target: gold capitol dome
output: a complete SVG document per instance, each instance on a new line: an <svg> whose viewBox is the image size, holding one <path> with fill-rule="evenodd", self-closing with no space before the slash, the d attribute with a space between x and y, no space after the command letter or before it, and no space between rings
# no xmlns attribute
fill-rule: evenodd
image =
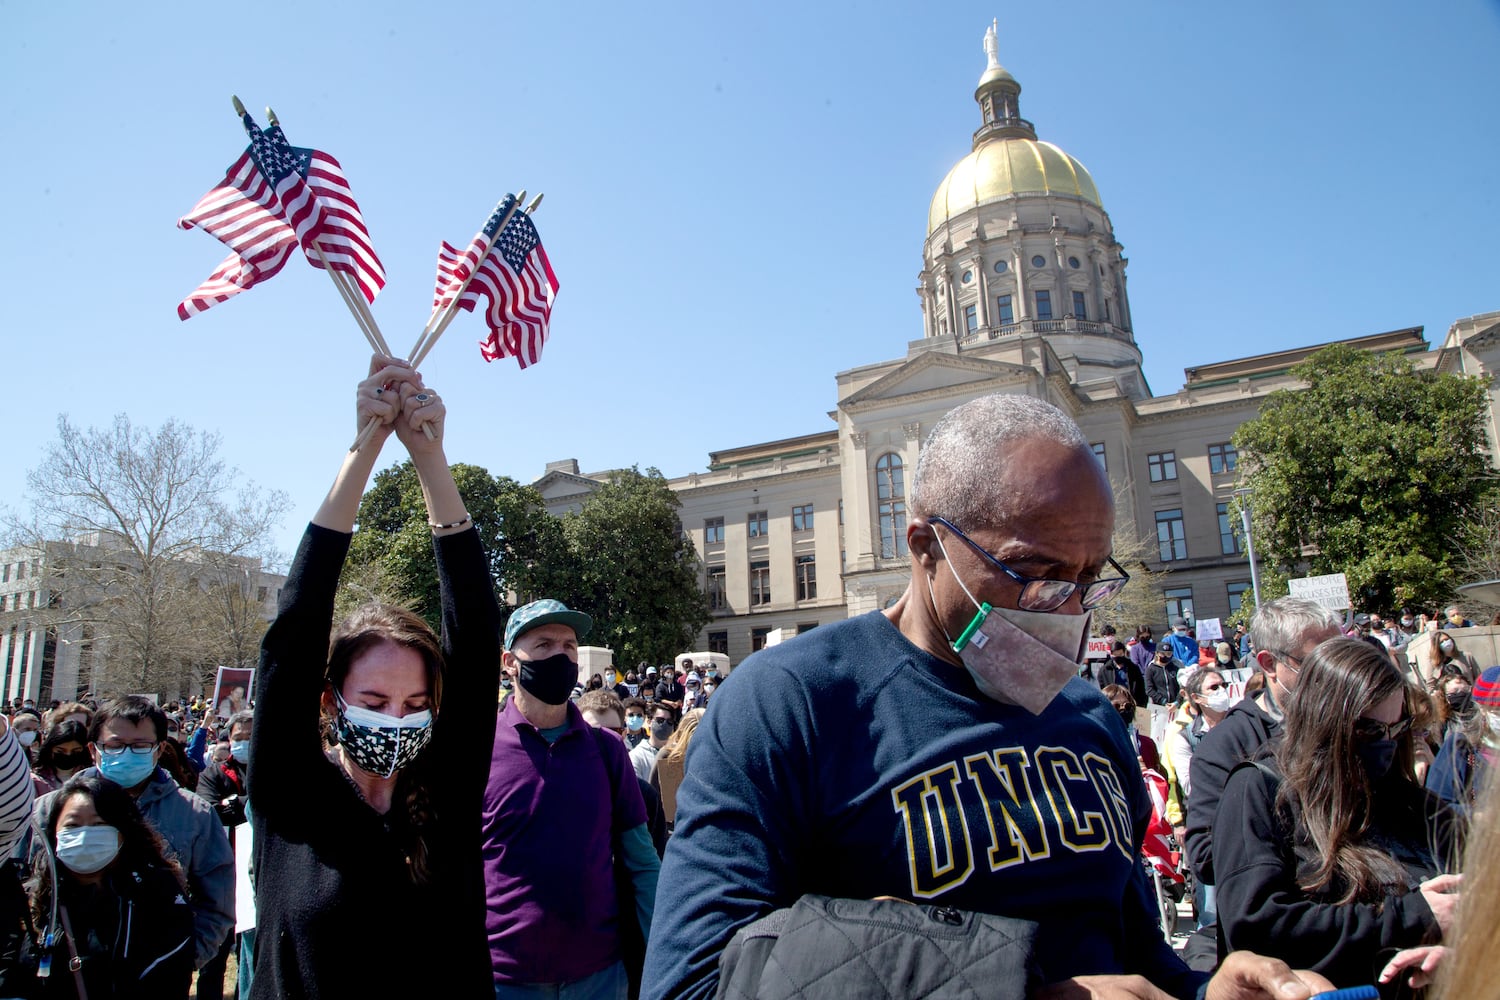
<svg viewBox="0 0 1500 1000"><path fill-rule="evenodd" d="M973 150L951 169L936 190L929 210L929 235L949 220L979 206L1023 195L1056 195L1076 197L1103 208L1095 183L1083 164L1052 143L1037 140L1033 124L1018 115L1019 82L998 62L997 26L992 22L983 42L989 62L974 94L983 114L983 125L974 133Z"/></svg>

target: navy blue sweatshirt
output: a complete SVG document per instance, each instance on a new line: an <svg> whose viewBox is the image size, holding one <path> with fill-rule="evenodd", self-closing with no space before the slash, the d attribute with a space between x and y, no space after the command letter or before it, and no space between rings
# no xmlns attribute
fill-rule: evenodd
<svg viewBox="0 0 1500 1000"><path fill-rule="evenodd" d="M826 626L750 657L719 687L689 749L674 830L664 862L643 984L642 997L710 997L716 988L718 956L737 928L810 892L857 899L886 895L1037 921L1039 963L1048 982L1086 974L1139 973L1174 996L1195 996L1205 977L1188 970L1161 937L1154 900L1139 855L1150 806L1126 730L1101 692L1076 677L1040 716L982 697L966 671L917 648L879 612Z"/></svg>

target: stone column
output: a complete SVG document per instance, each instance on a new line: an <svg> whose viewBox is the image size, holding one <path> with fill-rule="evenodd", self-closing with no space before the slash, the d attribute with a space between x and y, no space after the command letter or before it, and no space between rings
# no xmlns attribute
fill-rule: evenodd
<svg viewBox="0 0 1500 1000"><path fill-rule="evenodd" d="M1026 292L1026 288L1024 276L1024 247L1018 244L1012 247L1012 267L1014 272L1016 289L1014 315L1017 322L1030 319L1032 314L1031 304Z"/></svg>

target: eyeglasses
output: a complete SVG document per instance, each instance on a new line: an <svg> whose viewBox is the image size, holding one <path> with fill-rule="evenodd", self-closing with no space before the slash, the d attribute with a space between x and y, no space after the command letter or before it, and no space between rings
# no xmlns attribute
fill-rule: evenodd
<svg viewBox="0 0 1500 1000"><path fill-rule="evenodd" d="M1385 739L1394 739L1405 733L1411 728L1413 721L1410 716L1406 716L1393 723L1388 724L1364 717L1357 719L1354 728L1354 735L1357 742L1373 742Z"/></svg>
<svg viewBox="0 0 1500 1000"><path fill-rule="evenodd" d="M1037 612L1049 612L1063 606L1082 585L1081 607L1087 611L1107 601L1118 593L1130 580L1129 574L1110 556L1106 561L1120 576L1099 579L1083 585L1075 582L1026 577L1018 573L980 546L949 520L939 516L932 516L929 521L943 525L1016 583L1023 589L1017 603L1018 609Z"/></svg>
<svg viewBox="0 0 1500 1000"><path fill-rule="evenodd" d="M1303 658L1295 656L1285 651L1268 649L1265 652L1269 652L1277 659L1288 665L1295 664L1296 666L1292 667L1293 673L1299 675L1303 665Z"/></svg>
<svg viewBox="0 0 1500 1000"><path fill-rule="evenodd" d="M113 756L124 754L127 750L132 754L139 756L145 756L150 754L158 747L156 742L141 742L129 744L110 744L100 745L99 749L102 754Z"/></svg>

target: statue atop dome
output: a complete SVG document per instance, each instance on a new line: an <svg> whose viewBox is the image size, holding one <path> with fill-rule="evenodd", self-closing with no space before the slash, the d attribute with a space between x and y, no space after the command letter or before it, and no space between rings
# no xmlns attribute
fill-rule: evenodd
<svg viewBox="0 0 1500 1000"><path fill-rule="evenodd" d="M998 37L997 19L992 19L992 24L986 31L983 42L983 47L988 59L987 69L996 69L1001 68L998 56Z"/></svg>

